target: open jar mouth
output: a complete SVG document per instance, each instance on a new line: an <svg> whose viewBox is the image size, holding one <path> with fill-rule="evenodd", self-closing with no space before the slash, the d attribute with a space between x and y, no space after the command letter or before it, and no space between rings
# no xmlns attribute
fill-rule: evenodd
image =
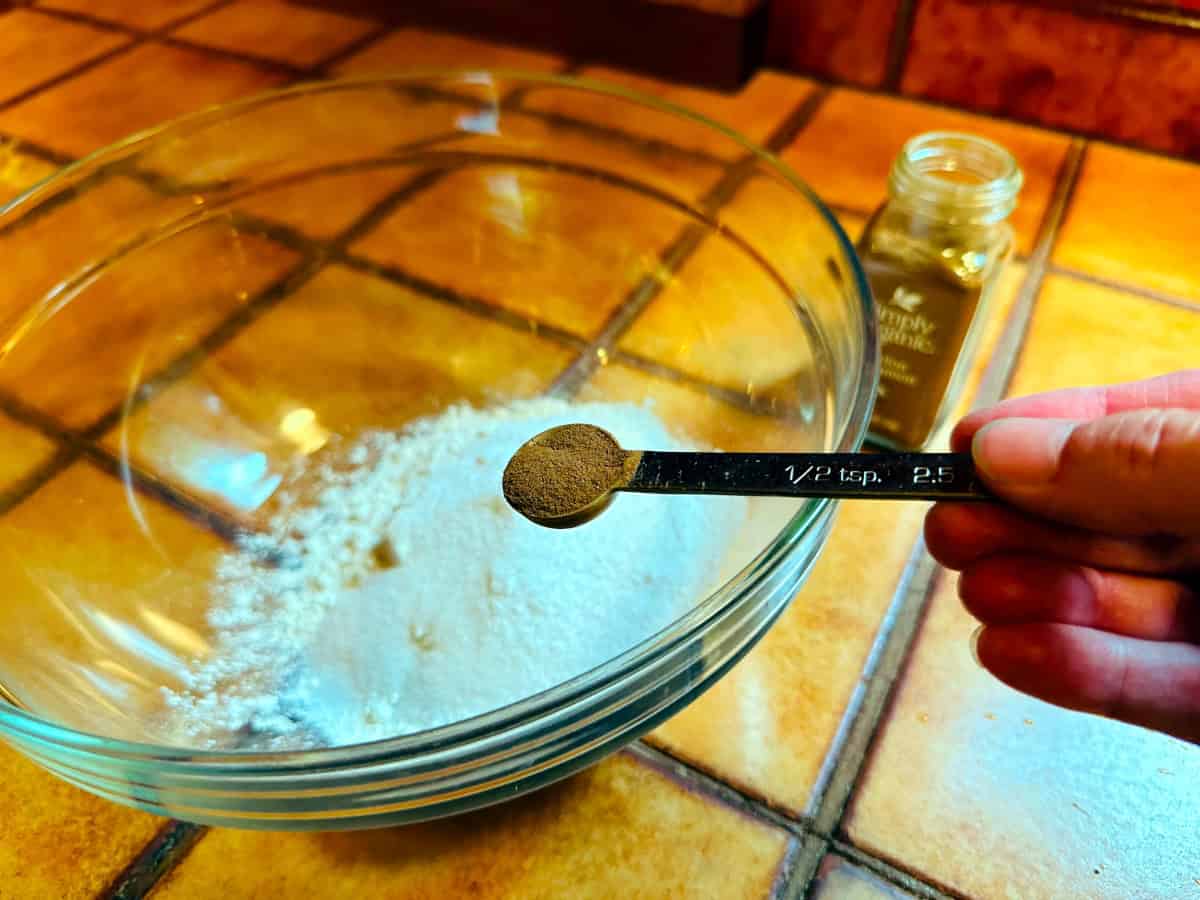
<svg viewBox="0 0 1200 900"><path fill-rule="evenodd" d="M925 207L942 218L963 218L983 225L1002 221L1014 210L1023 181L1021 169L1012 154L999 144L974 135L952 132L930 132L911 139L905 144L890 173L889 192L893 198L903 198L909 203Z"/></svg>

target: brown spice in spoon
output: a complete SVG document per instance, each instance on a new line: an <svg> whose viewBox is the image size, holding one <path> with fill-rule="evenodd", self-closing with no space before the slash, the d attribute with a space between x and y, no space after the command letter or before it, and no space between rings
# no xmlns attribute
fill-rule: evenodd
<svg viewBox="0 0 1200 900"><path fill-rule="evenodd" d="M534 522L549 524L577 515L603 499L616 488L628 482L640 459L641 452L625 452L608 432L593 425L573 424L551 429L531 439L514 454L503 474L502 485L505 498L520 513Z"/></svg>

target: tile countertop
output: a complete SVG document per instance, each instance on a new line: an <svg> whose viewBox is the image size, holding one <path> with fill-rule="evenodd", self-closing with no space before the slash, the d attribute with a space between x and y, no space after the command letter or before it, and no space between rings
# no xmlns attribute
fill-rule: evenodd
<svg viewBox="0 0 1200 900"><path fill-rule="evenodd" d="M921 505L845 503L828 546L800 596L760 645L711 692L644 741L590 771L519 802L437 824L367 833L303 835L200 829L117 807L63 784L0 745L0 898L154 897L805 897L1200 898L1200 749L1115 723L1056 710L1007 690L974 666L966 645L972 624L956 603L954 578L935 571L920 549ZM1200 261L1190 234L1200 202L1200 167L933 106L763 72L735 98L669 85L609 70L582 69L711 113L773 147L831 204L853 236L883 192L888 165L904 139L916 131L952 127L991 135L1015 151L1028 177L1016 223L1021 254L1007 274L969 386L976 402L1062 386L1143 377L1200 361ZM384 31L369 23L299 8L267 16L253 2L54 0L0 14L0 201L96 146L179 113L300 78L443 62L562 71L570 60L409 29ZM5 438L0 476L10 485L47 459L55 447L18 421L0 419ZM342 196L330 198L330 217L350 216Z"/></svg>

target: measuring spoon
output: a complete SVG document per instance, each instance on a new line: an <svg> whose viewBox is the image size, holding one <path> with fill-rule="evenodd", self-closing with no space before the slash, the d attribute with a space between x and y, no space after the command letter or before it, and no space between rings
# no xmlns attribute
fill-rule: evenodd
<svg viewBox="0 0 1200 900"><path fill-rule="evenodd" d="M624 450L610 433L594 425L574 424L549 429L522 445L508 463L502 481L505 498L515 510L538 525L563 529L583 524L603 512L617 491L664 494L703 494L813 498L976 501L993 499L979 480L969 453L740 453Z"/></svg>

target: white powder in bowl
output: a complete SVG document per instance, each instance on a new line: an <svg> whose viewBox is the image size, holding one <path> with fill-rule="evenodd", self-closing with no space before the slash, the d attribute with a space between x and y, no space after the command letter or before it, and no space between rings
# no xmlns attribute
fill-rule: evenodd
<svg viewBox="0 0 1200 900"><path fill-rule="evenodd" d="M176 740L216 747L238 740L271 747L338 746L416 732L498 709L589 671L653 635L690 609L714 584L720 563L745 517L745 501L735 497L670 497L623 494L597 520L573 530L549 530L528 522L509 508L500 493L501 472L521 443L553 425L587 421L611 431L626 448L684 449L646 406L537 399L482 411L460 406L412 425L402 433L370 433L312 475L308 487L284 498L267 531L220 561L209 619L216 636L212 653L191 670L185 690L166 694ZM262 562L269 555L282 561L274 566Z"/></svg>

